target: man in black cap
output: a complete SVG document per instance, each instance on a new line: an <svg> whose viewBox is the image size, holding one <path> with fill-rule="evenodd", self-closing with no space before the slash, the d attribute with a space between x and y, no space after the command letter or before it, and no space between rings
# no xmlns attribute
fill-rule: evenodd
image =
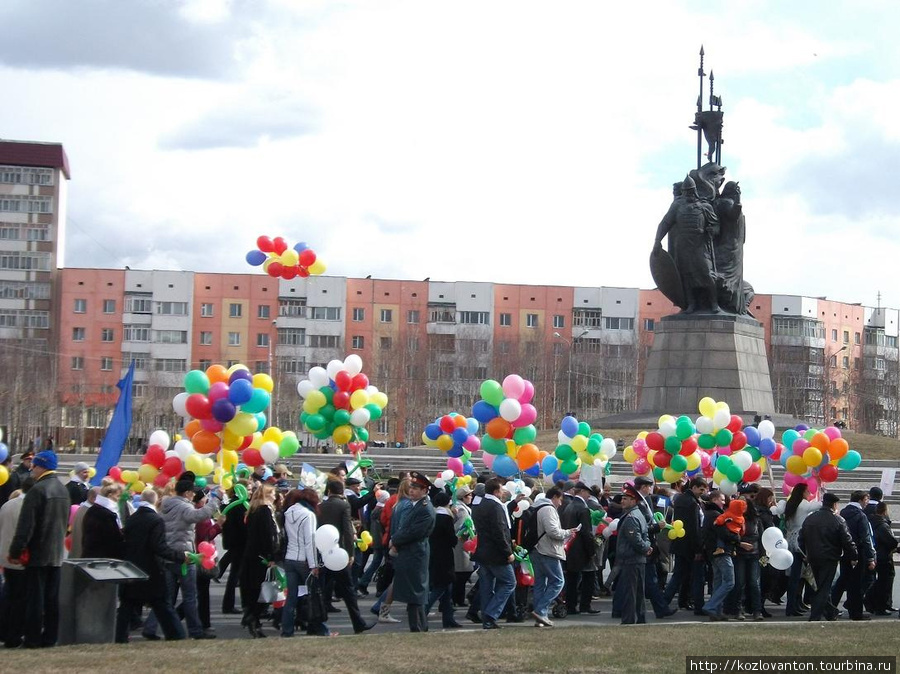
<svg viewBox="0 0 900 674"><path fill-rule="evenodd" d="M407 604L408 624L411 632L429 631L425 608L429 598L429 538L435 526L435 512L427 496L432 483L421 473L412 471L409 480L409 500L412 504L396 517L391 529L390 552L394 559L394 580L393 599Z"/></svg>
<svg viewBox="0 0 900 674"><path fill-rule="evenodd" d="M647 562L644 566L645 577L644 594L650 601L657 619L662 619L670 616L677 612L677 609L669 608L669 603L665 600L662 589L660 587L657 572L657 561L659 552L654 544L661 528L654 518L652 498L653 480L643 476L637 476L633 482L634 489L639 496L637 505L647 524L648 536L651 543L651 551Z"/></svg>
<svg viewBox="0 0 900 674"><path fill-rule="evenodd" d="M572 488L572 500L560 518L562 527L566 529L579 529L567 552L565 580L565 591L568 613L573 614L583 613L593 615L601 612L591 607L591 600L593 596L596 552L590 510L586 502L591 493L589 488L583 481L578 481Z"/></svg>
<svg viewBox="0 0 900 674"><path fill-rule="evenodd" d="M639 504L644 498L634 486L625 486L622 495L622 506L626 510L619 522L616 547L616 558L620 569L615 592L617 603L621 612L621 624L645 624L645 601L644 597L645 575L643 567L647 566L647 558L652 553L647 522Z"/></svg>
<svg viewBox="0 0 900 674"><path fill-rule="evenodd" d="M857 566L858 552L845 522L837 513L838 495L828 492L823 497L822 508L810 514L804 521L801 529L800 542L815 577L817 590L812 598L809 621L820 621L824 618L830 621L837 620L839 611L831 601L832 586L839 561L845 560L850 568Z"/></svg>

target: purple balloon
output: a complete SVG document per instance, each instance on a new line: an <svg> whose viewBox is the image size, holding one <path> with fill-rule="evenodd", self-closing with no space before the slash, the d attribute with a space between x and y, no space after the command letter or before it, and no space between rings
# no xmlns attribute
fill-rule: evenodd
<svg viewBox="0 0 900 674"><path fill-rule="evenodd" d="M212 403L212 412L214 419L224 424L232 420L236 414L236 407L231 401L226 398L222 398Z"/></svg>
<svg viewBox="0 0 900 674"><path fill-rule="evenodd" d="M232 384L236 381L240 380L244 380L252 382L252 374L247 370L241 369L233 371L229 378L229 384Z"/></svg>

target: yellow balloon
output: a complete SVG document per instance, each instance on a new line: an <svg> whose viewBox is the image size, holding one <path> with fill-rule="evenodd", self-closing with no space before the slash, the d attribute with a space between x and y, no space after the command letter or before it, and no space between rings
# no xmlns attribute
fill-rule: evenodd
<svg viewBox="0 0 900 674"><path fill-rule="evenodd" d="M270 441L275 443L280 444L283 438L283 434L281 430L276 427L270 427L264 431L262 437L264 442Z"/></svg>
<svg viewBox="0 0 900 674"><path fill-rule="evenodd" d="M130 484L138 480L138 473L133 470L123 470L121 474L122 481L127 484Z"/></svg>
<svg viewBox="0 0 900 674"><path fill-rule="evenodd" d="M352 428L348 425L341 425L334 429L333 436L335 443L340 444L347 444L352 438Z"/></svg>
<svg viewBox="0 0 900 674"><path fill-rule="evenodd" d="M262 267L264 272L268 272L268 269L271 264L275 261L275 259L271 257L270 257L263 261Z"/></svg>
<svg viewBox="0 0 900 674"><path fill-rule="evenodd" d="M716 407L716 403L714 399L710 397L704 397L699 402L698 407L701 415L711 418L715 415Z"/></svg>
<svg viewBox="0 0 900 674"><path fill-rule="evenodd" d="M181 440L182 439L182 435L180 434L175 434L174 437L174 442L177 442Z"/></svg>
<svg viewBox="0 0 900 674"><path fill-rule="evenodd" d="M818 466L821 462L823 457L821 451L815 447L809 447L805 449L802 457L803 461L807 466L812 467Z"/></svg>
<svg viewBox="0 0 900 674"><path fill-rule="evenodd" d="M429 447L437 447L437 441L430 438L423 432L421 437L423 444Z"/></svg>
<svg viewBox="0 0 900 674"><path fill-rule="evenodd" d="M218 457L221 466L224 472L230 472L233 467L236 467L239 461L239 457L237 452L232 450L220 450Z"/></svg>
<svg viewBox="0 0 900 674"><path fill-rule="evenodd" d="M257 429L258 424L257 419L254 415L240 411L231 421L226 424L226 429L238 436L243 436L252 435Z"/></svg>
<svg viewBox="0 0 900 674"><path fill-rule="evenodd" d="M9 478L9 474L8 470L6 466L0 465L0 487L7 482Z"/></svg>
<svg viewBox="0 0 900 674"><path fill-rule="evenodd" d="M767 467L767 461L765 457L761 457L757 462L763 472L766 471Z"/></svg>
<svg viewBox="0 0 900 674"><path fill-rule="evenodd" d="M303 409L309 414L314 414L318 412L320 408L326 404L327 400L324 394L318 390L314 390L309 392L304 402Z"/></svg>
<svg viewBox="0 0 900 674"><path fill-rule="evenodd" d="M146 488L146 484L139 480L137 480L129 485L129 489L134 493L140 493Z"/></svg>
<svg viewBox="0 0 900 674"><path fill-rule="evenodd" d="M445 434L438 436L436 442L436 446L442 451L448 451L453 448L454 442L452 436Z"/></svg>
<svg viewBox="0 0 900 674"><path fill-rule="evenodd" d="M262 433L258 432L254 432L252 436L252 440L250 446L252 448L258 450L264 442L263 439Z"/></svg>
<svg viewBox="0 0 900 674"><path fill-rule="evenodd" d="M805 473L808 466L804 461L803 457L792 455L786 460L786 469L790 472L797 475L801 475Z"/></svg>
<svg viewBox="0 0 900 674"><path fill-rule="evenodd" d="M633 463L638 457L633 448L633 446L629 445L623 450L623 459L629 463Z"/></svg>
<svg viewBox="0 0 900 674"><path fill-rule="evenodd" d="M642 432L638 433L637 438L641 439L645 439L649 434L649 432L645 431L640 431Z"/></svg>
<svg viewBox="0 0 900 674"><path fill-rule="evenodd" d="M203 456L201 459L201 470L200 475L207 475L213 472L215 465L213 459L208 456Z"/></svg>
<svg viewBox="0 0 900 674"><path fill-rule="evenodd" d="M701 459L699 453L695 451L695 452L691 454L686 457L687 463L687 470L690 471L697 469L701 464Z"/></svg>
<svg viewBox="0 0 900 674"><path fill-rule="evenodd" d="M360 409L369 403L369 396L367 392L363 390L357 390L352 393L350 399L350 405L353 410Z"/></svg>
<svg viewBox="0 0 900 674"><path fill-rule="evenodd" d="M222 480L221 485L223 489L227 490L231 489L233 485L233 481L231 475L225 475Z"/></svg>
<svg viewBox="0 0 900 674"><path fill-rule="evenodd" d="M512 458L516 458L517 448L516 443L511 439L506 439L506 454Z"/></svg>
<svg viewBox="0 0 900 674"><path fill-rule="evenodd" d="M151 465L147 464L142 464L137 471L139 479L145 483L152 482L159 472L158 469Z"/></svg>
<svg viewBox="0 0 900 674"><path fill-rule="evenodd" d="M588 438L582 435L576 435L571 441L571 446L573 450L577 453L584 452L587 446L588 442Z"/></svg>
<svg viewBox="0 0 900 674"><path fill-rule="evenodd" d="M261 388L270 393L271 393L274 387L274 383L271 377L265 373L258 373L253 375L252 382L254 388Z"/></svg>
<svg viewBox="0 0 900 674"><path fill-rule="evenodd" d="M326 270L326 266L324 262L317 258L313 264L308 267L308 270L311 275L319 275L323 274Z"/></svg>
<svg viewBox="0 0 900 674"><path fill-rule="evenodd" d="M666 467L663 472L663 481L668 483L675 482L679 480L683 474L683 472L676 471L670 468L671 467Z"/></svg>
<svg viewBox="0 0 900 674"><path fill-rule="evenodd" d="M236 371L245 371L250 372L249 368L243 364L234 364L227 369L226 372L229 377Z"/></svg>
<svg viewBox="0 0 900 674"><path fill-rule="evenodd" d="M282 253L280 257L280 262L284 265L290 267L296 266L299 261L299 255L296 250L289 248Z"/></svg>
<svg viewBox="0 0 900 674"><path fill-rule="evenodd" d="M93 467L89 467L89 478L92 478L96 476L96 468L92 466Z"/></svg>
<svg viewBox="0 0 900 674"><path fill-rule="evenodd" d="M665 415L660 416L658 420L658 427L660 427L664 424L671 421L675 421L673 416L668 414L663 414Z"/></svg>
<svg viewBox="0 0 900 674"><path fill-rule="evenodd" d="M222 439L221 445L224 450L237 450L243 442L243 436L238 436L226 427L222 432L221 440Z"/></svg>
<svg viewBox="0 0 900 674"><path fill-rule="evenodd" d="M202 456L196 453L193 453L188 455L184 462L185 469L199 475L202 468Z"/></svg>
<svg viewBox="0 0 900 674"><path fill-rule="evenodd" d="M371 402L381 409L384 409L388 403L388 395L380 391L375 393L370 396L370 402Z"/></svg>
<svg viewBox="0 0 900 674"><path fill-rule="evenodd" d="M720 484L728 478L718 470L714 470L713 480L718 484Z"/></svg>

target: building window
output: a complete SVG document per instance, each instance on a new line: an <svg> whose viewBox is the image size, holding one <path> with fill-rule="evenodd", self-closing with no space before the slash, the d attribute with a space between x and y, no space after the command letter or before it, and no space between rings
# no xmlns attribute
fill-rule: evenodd
<svg viewBox="0 0 900 674"><path fill-rule="evenodd" d="M644 319L644 331L655 331L655 320L650 318L646 318L648 319Z"/></svg>
<svg viewBox="0 0 900 674"><path fill-rule="evenodd" d="M242 315L242 304L238 303L230 303L229 308L229 318L240 318Z"/></svg>
<svg viewBox="0 0 900 674"><path fill-rule="evenodd" d="M843 356L842 361L842 367L847 370L850 366L850 357L848 356Z"/></svg>
<svg viewBox="0 0 900 674"><path fill-rule="evenodd" d="M606 317L605 320L605 328L609 330L634 330L634 318Z"/></svg>
<svg viewBox="0 0 900 674"><path fill-rule="evenodd" d="M430 309L429 322L434 323L440 323L455 324L455 312L446 308L436 308L431 310Z"/></svg>
<svg viewBox="0 0 900 674"><path fill-rule="evenodd" d="M419 336L409 336L407 339L407 350L411 352L417 352L419 349Z"/></svg>
<svg viewBox="0 0 900 674"><path fill-rule="evenodd" d="M309 346L313 348L340 348L340 337L336 335L309 335Z"/></svg>
<svg viewBox="0 0 900 674"><path fill-rule="evenodd" d="M510 353L511 349L511 345L509 341L501 341L497 343L498 351L501 355L505 355Z"/></svg>
<svg viewBox="0 0 900 674"><path fill-rule="evenodd" d="M352 313L352 320L355 322L363 322L365 319L365 308L353 308Z"/></svg>
<svg viewBox="0 0 900 674"><path fill-rule="evenodd" d="M79 371L84 369L84 358L80 356L75 356L71 358L71 369L74 370L79 370Z"/></svg>
<svg viewBox="0 0 900 674"><path fill-rule="evenodd" d="M499 325L503 327L507 327L511 326L511 313L499 313Z"/></svg>
<svg viewBox="0 0 900 674"><path fill-rule="evenodd" d="M380 337L380 346L381 350L390 350L392 347L392 337Z"/></svg>
<svg viewBox="0 0 900 674"><path fill-rule="evenodd" d="M838 337L838 333L837 329L832 329L831 332L831 340L835 342L837 341Z"/></svg>
<svg viewBox="0 0 900 674"><path fill-rule="evenodd" d="M211 360L207 359L201 359L198 363L198 368L205 371L207 369L211 366L212 362Z"/></svg>
<svg viewBox="0 0 900 674"><path fill-rule="evenodd" d="M490 325L490 316L489 312L461 311L459 314L459 318L458 322L461 324L469 324Z"/></svg>
<svg viewBox="0 0 900 674"><path fill-rule="evenodd" d="M562 315L554 315L553 320L553 327L556 329L561 329L565 328L565 317Z"/></svg>
<svg viewBox="0 0 900 674"><path fill-rule="evenodd" d="M849 344L849 331L845 330L844 332L843 330L843 343L847 344L848 342Z"/></svg>
<svg viewBox="0 0 900 674"><path fill-rule="evenodd" d="M854 343L856 344L860 344L861 342L861 336L860 332L855 332L854 335Z"/></svg>
<svg viewBox="0 0 900 674"><path fill-rule="evenodd" d="M100 366L101 371L112 371L113 365L113 358L109 357L101 357L101 368Z"/></svg>
<svg viewBox="0 0 900 674"><path fill-rule="evenodd" d="M83 327L74 327L72 331L72 341L84 341L86 336L86 329Z"/></svg>
<svg viewBox="0 0 900 674"><path fill-rule="evenodd" d="M183 359L154 359L154 370L158 372L165 372L180 373L186 371L186 361Z"/></svg>
<svg viewBox="0 0 900 674"><path fill-rule="evenodd" d="M87 299L74 299L74 313L82 313L80 314L86 313L87 309Z"/></svg>
<svg viewBox="0 0 900 674"><path fill-rule="evenodd" d="M269 365L267 361L256 361L255 366L254 373L261 373L270 374L269 369Z"/></svg>
<svg viewBox="0 0 900 674"><path fill-rule="evenodd" d="M125 313L151 314L152 310L152 300L150 295L132 295L125 298Z"/></svg>
<svg viewBox="0 0 900 674"><path fill-rule="evenodd" d="M105 299L103 302L103 314L114 314L116 310L116 301L113 299Z"/></svg>
<svg viewBox="0 0 900 674"><path fill-rule="evenodd" d="M188 315L188 302L172 302L164 301L156 303L156 313L159 315L169 315L184 316Z"/></svg>
<svg viewBox="0 0 900 674"><path fill-rule="evenodd" d="M228 346L240 346L241 340L241 332L228 332Z"/></svg>
<svg viewBox="0 0 900 674"><path fill-rule="evenodd" d="M268 333L257 333L257 347L268 347L270 342Z"/></svg>
<svg viewBox="0 0 900 674"><path fill-rule="evenodd" d="M380 319L382 323L392 323L392 309L381 309L380 314Z"/></svg>
<svg viewBox="0 0 900 674"><path fill-rule="evenodd" d="M300 299L286 300L281 300L279 304L279 315L287 317L306 317L306 301L305 297Z"/></svg>
<svg viewBox="0 0 900 674"><path fill-rule="evenodd" d="M830 358L829 365L831 367L837 367L837 356L833 354Z"/></svg>
<svg viewBox="0 0 900 674"><path fill-rule="evenodd" d="M201 317L212 317L214 314L213 303L201 303L201 311L200 313Z"/></svg>
<svg viewBox="0 0 900 674"><path fill-rule="evenodd" d="M314 320L318 320L337 321L341 320L341 307L310 307L310 318Z"/></svg>
<svg viewBox="0 0 900 674"><path fill-rule="evenodd" d="M364 336L354 335L352 338L352 349L364 349Z"/></svg>
<svg viewBox="0 0 900 674"><path fill-rule="evenodd" d="M526 327L533 328L539 328L539 318L538 314L532 314L528 313L530 314L526 314Z"/></svg>
<svg viewBox="0 0 900 674"><path fill-rule="evenodd" d="M306 340L305 329L301 328L279 328L277 332L278 334L278 342L280 345L293 346L301 346L305 344Z"/></svg>
<svg viewBox="0 0 900 674"><path fill-rule="evenodd" d="M212 331L201 331L200 334L200 342L199 340L200 345L212 345Z"/></svg>
<svg viewBox="0 0 900 674"><path fill-rule="evenodd" d="M408 310L407 315L407 324L418 324L420 321L420 314L419 310Z"/></svg>
<svg viewBox="0 0 900 674"><path fill-rule="evenodd" d="M600 328L602 325L602 311L594 309L579 309L574 312L573 321L574 327L593 328Z"/></svg>
<svg viewBox="0 0 900 674"><path fill-rule="evenodd" d="M260 304L262 305L258 305L258 310L257 315L258 319L270 319L270 305L266 304L264 305Z"/></svg>
<svg viewBox="0 0 900 674"><path fill-rule="evenodd" d="M171 344L187 344L187 331L171 330L157 330L153 332L153 339L154 343Z"/></svg>
<svg viewBox="0 0 900 674"><path fill-rule="evenodd" d="M103 328L101 331L101 342L114 342L114 329L110 328Z"/></svg>

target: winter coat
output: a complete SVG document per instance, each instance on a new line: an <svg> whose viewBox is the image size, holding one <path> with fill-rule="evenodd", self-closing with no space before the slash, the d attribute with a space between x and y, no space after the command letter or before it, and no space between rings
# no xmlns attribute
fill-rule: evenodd
<svg viewBox="0 0 900 674"><path fill-rule="evenodd" d="M123 535L119 527L116 514L102 505L95 503L88 508L83 520L82 557L89 558L123 559L125 552Z"/></svg>
<svg viewBox="0 0 900 674"><path fill-rule="evenodd" d="M276 560L280 549L279 540L280 533L274 512L269 505L261 505L247 515L247 543L245 547L240 572L240 584L242 603L245 607L256 603L259 596L260 588L267 572L267 563Z"/></svg>
<svg viewBox="0 0 900 674"><path fill-rule="evenodd" d="M8 553L11 558L19 558L27 548L29 554L28 567L61 566L64 556L64 543L68 521L70 502L68 492L54 471L46 471L26 494L17 524L17 528Z"/></svg>
<svg viewBox="0 0 900 674"><path fill-rule="evenodd" d="M837 562L843 557L848 561L858 560L858 553L857 548L850 535L846 522L829 508L822 507L805 518L801 531L799 541L807 556L810 563Z"/></svg>
<svg viewBox="0 0 900 674"><path fill-rule="evenodd" d="M336 527L340 535L339 544L348 554L351 560L354 556L355 540L355 532L352 521L350 506L346 498L341 495L331 495L320 505L319 510L318 522L319 526L330 524Z"/></svg>
<svg viewBox="0 0 900 674"><path fill-rule="evenodd" d="M484 498L478 506L473 509L473 520L478 539L476 550L472 556L473 561L490 566L497 566L509 564L509 557L513 554L510 525L504 511L504 506L491 499Z"/></svg>
<svg viewBox="0 0 900 674"><path fill-rule="evenodd" d="M458 545L458 541L454 527L453 517L447 509L440 508L436 511L434 528L429 538L429 583L432 588L444 587L455 581L454 550Z"/></svg>
<svg viewBox="0 0 900 674"><path fill-rule="evenodd" d="M166 529L163 519L153 508L140 507L126 521L123 532L123 559L132 563L146 573L149 577L147 581L122 584L121 591L123 598L146 603L160 596L166 596L167 590L163 562L178 563L184 561L184 552L175 550L169 547L166 541Z"/></svg>
<svg viewBox="0 0 900 674"><path fill-rule="evenodd" d="M219 501L211 496L203 508L195 508L193 502L182 496L174 495L166 498L162 501L161 512L166 528L166 537L168 546L174 550L191 552L195 552L195 526L198 522L210 519L218 509Z"/></svg>
<svg viewBox="0 0 900 674"><path fill-rule="evenodd" d="M222 544L225 549L232 552L235 555L242 556L246 543L247 538L246 523L247 508L242 505L231 508L225 515L225 522L222 528Z"/></svg>
<svg viewBox="0 0 900 674"><path fill-rule="evenodd" d="M671 547L671 552L678 556L693 558L697 554L701 553L703 547L700 536L700 502L691 490L687 489L682 493L677 495L673 501L673 519L682 521L685 533L684 537L678 538L673 541Z"/></svg>
<svg viewBox="0 0 900 674"><path fill-rule="evenodd" d="M72 479L65 485L71 501L71 505L79 505L87 500L88 493L89 489L88 485L81 481L76 479Z"/></svg>
<svg viewBox="0 0 900 674"><path fill-rule="evenodd" d="M575 536L568 550L566 569L568 573L580 572L590 569L595 562L596 552L590 511L585 501L578 497L574 497L561 518L561 525L567 529L574 529L580 524L581 528Z"/></svg>
<svg viewBox="0 0 900 674"><path fill-rule="evenodd" d="M572 531L563 529L560 522L560 517L552 503L546 506L540 506L537 510L537 533L539 537L535 550L541 554L552 558L566 560L565 543Z"/></svg>
<svg viewBox="0 0 900 674"><path fill-rule="evenodd" d="M850 503L841 510L840 514L844 519L851 537L857 548L861 563L866 564L875 561L875 551L872 539L872 531L870 527L869 520L862 508L858 504Z"/></svg>
<svg viewBox="0 0 900 674"><path fill-rule="evenodd" d="M646 517L637 505L628 510L620 520L617 531L616 558L617 564L644 565L647 561L647 554L651 548Z"/></svg>
<svg viewBox="0 0 900 674"><path fill-rule="evenodd" d="M465 550L463 545L464 541L460 540L453 550L454 558L454 570L459 573L472 572L474 569L471 559L470 553ZM454 525L457 535L460 533L467 518L471 517L472 510L465 503L457 503Z"/></svg>
<svg viewBox="0 0 900 674"><path fill-rule="evenodd" d="M873 529L877 564L891 564L893 559L892 556L894 552L898 547L898 539L893 535L891 520L884 516L875 514L871 516L870 521ZM0 510L0 516L2 516L2 510Z"/></svg>
<svg viewBox="0 0 900 674"><path fill-rule="evenodd" d="M305 562L310 569L314 568L318 565L315 543L315 532L317 528L317 518L315 513L302 503L297 502L284 512L284 526L287 543L285 559L296 561Z"/></svg>
<svg viewBox="0 0 900 674"><path fill-rule="evenodd" d="M14 535L16 530L17 523L24 501L24 493L0 506L0 567L7 569L18 570L24 570L23 566L9 562L7 559L7 554Z"/></svg>
<svg viewBox="0 0 900 674"><path fill-rule="evenodd" d="M436 516L433 506L427 498L423 498L404 509L399 521L396 517L392 526L391 543L397 550L397 556L393 558L394 576L394 585L393 596L396 601L420 605L427 604L429 592L429 538L435 527Z"/></svg>
<svg viewBox="0 0 900 674"><path fill-rule="evenodd" d="M761 544L761 538L764 528L757 506L752 502L747 504L747 508L745 514L745 525L744 532L740 538L740 543L749 543L753 546L751 550L746 550L742 547L737 547L737 555L743 557L759 557L762 551Z"/></svg>
<svg viewBox="0 0 900 674"><path fill-rule="evenodd" d="M706 502L704 506L703 515L704 515L703 524L698 535L701 545L700 550L707 560L711 560L714 551L717 546L716 532L714 531L715 519L725 511L713 502Z"/></svg>

